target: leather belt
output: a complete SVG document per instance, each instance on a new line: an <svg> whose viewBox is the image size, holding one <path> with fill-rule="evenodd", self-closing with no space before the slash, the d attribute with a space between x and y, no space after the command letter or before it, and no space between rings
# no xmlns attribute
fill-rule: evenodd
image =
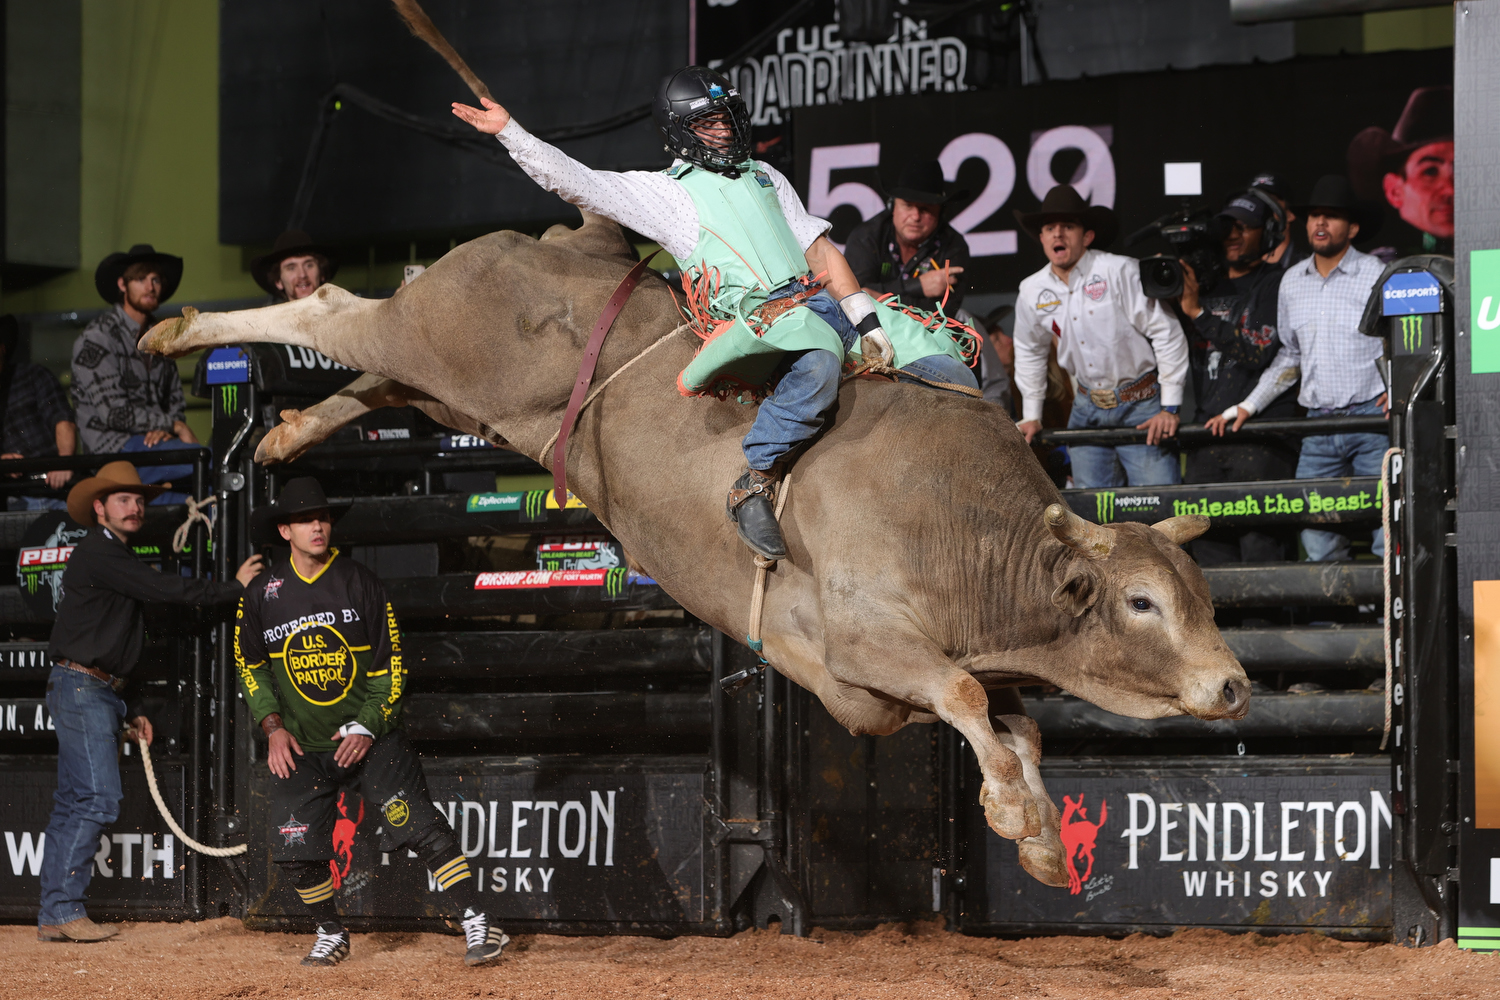
<svg viewBox="0 0 1500 1000"><path fill-rule="evenodd" d="M769 326L783 313L795 307L804 305L807 300L823 291L826 285L814 282L791 294L775 299L767 300L750 312L750 316L765 326Z"/></svg>
<svg viewBox="0 0 1500 1000"><path fill-rule="evenodd" d="M97 668L91 667L66 659L60 659L55 661L58 666L88 675L108 684L117 692L123 688L126 682L124 678L117 677Z"/></svg>
<svg viewBox="0 0 1500 1000"><path fill-rule="evenodd" d="M1090 389L1086 390L1091 402L1100 409L1112 409L1122 405L1139 401L1155 396L1159 390L1157 370L1152 370L1130 384L1109 389Z"/></svg>

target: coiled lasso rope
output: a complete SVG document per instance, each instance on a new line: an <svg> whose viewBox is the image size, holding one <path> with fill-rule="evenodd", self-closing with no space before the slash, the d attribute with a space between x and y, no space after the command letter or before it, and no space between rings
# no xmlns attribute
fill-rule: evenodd
<svg viewBox="0 0 1500 1000"><path fill-rule="evenodd" d="M188 534L195 521L201 521L211 536L213 528L215 511L204 512L217 501L217 495L211 495L200 501L187 497L187 519L175 529L172 541L173 552L182 552L186 545Z"/></svg>
<svg viewBox="0 0 1500 1000"><path fill-rule="evenodd" d="M169 827L182 843L191 849L212 857L231 857L246 853L248 849L248 843L226 848L217 848L201 844L187 835L178 824L170 812L159 789L148 745L138 733L135 737L140 748L145 773L150 793L161 815Z"/></svg>

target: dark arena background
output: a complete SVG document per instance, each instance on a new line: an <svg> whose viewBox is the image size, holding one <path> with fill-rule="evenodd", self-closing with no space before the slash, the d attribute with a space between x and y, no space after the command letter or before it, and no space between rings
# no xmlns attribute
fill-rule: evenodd
<svg viewBox="0 0 1500 1000"><path fill-rule="evenodd" d="M1060 463L1065 446L1143 441L1138 431L1044 429L1037 450L1075 513L1094 523L1153 522L1185 512L1294 539L1286 561L1205 565L1217 625L1252 682L1250 714L1238 721L1124 718L1050 686L1021 691L1044 737L1041 773L1062 815L1070 885L1042 886L985 822L974 751L948 724L912 725L888 737L852 736L820 704L643 574L581 499L558 502L537 462L399 407L369 411L291 464L256 465L255 446L283 417L338 392L360 374L311 349L271 343L220 349L177 361L199 450L174 452L216 512L172 543L186 506L153 505L134 551L166 573L224 578L255 550L249 523L291 477L312 475L349 508L335 542L382 578L399 619L409 679L403 723L493 918L515 939L499 966L464 970L435 878L412 859L379 851L380 805L351 790L339 799L332 875L355 948L339 970L302 970L312 919L270 860L266 745L237 691L229 610L147 608L148 647L137 673L156 732L152 761L168 809L191 838L247 852L217 859L186 848L151 800L138 748L121 740L122 807L94 855L89 914L126 930L98 946L39 944L32 935L58 764L46 652L67 559L86 529L59 510L27 509L22 497L64 498L43 473L91 474L114 457L165 465L156 455L0 459L0 545L17 566L0 596L0 929L7 969L0 997L107 992L210 998L326 988L380 998L458 989L475 995L762 996L1489 996L1500 944L1500 745L1489 736L1500 691L1500 333L1500 134L1491 104L1500 85L1500 1L1282 0L425 0L432 21L519 122L593 168L654 171L670 164L648 110L658 80L689 61L719 68L747 100L756 155L785 173L837 244L886 207L904 169L936 158L956 197L942 217L969 241L966 312L995 345L1009 344L1020 281L1047 261L1016 219L1061 182L1120 219L1111 251L1142 257L1169 250L1152 225L1167 214L1217 208L1259 174L1274 173L1295 206L1323 174L1347 174L1371 210L1354 244L1392 266L1372 292L1366 332L1382 339L1390 417L1305 418L1268 428L1294 444L1309 433L1388 433L1393 455L1382 475L1103 489L1073 489ZM92 273L104 255L144 241L185 259L182 286L155 318L269 305L250 268L285 229L306 230L335 258L338 286L383 299L457 246L500 228L535 235L580 215L447 109L470 92L383 0L10 0L4 4L3 303L16 322L15 355L70 381L74 340L105 308ZM1453 223L1423 228L1404 218L1354 148L1366 129L1396 130L1414 90L1452 87ZM1297 528L1343 529L1358 541L1346 562L1299 562ZM1210 441L1188 399L1180 441ZM1368 539L1385 518L1391 560L1373 556ZM1391 305L1409 288L1430 289L1421 306Z"/></svg>

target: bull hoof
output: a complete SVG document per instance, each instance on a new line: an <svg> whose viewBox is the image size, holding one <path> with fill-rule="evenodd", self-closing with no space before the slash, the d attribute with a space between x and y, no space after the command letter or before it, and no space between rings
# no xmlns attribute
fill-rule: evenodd
<svg viewBox="0 0 1500 1000"><path fill-rule="evenodd" d="M1030 795L1010 789L992 787L992 782L986 781L981 788L980 799L989 826L999 835L1008 839L1017 840L1038 836L1043 832L1039 809Z"/></svg>
<svg viewBox="0 0 1500 1000"><path fill-rule="evenodd" d="M1063 887L1069 885L1069 877L1066 866L1065 852L1058 829L1048 827L1038 836L1021 840L1018 844L1019 859L1023 868L1038 881L1053 887Z"/></svg>

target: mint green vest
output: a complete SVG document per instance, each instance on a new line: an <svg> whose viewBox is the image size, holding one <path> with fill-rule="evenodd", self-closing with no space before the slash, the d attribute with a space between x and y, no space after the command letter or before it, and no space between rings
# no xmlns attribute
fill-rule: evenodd
<svg viewBox="0 0 1500 1000"><path fill-rule="evenodd" d="M845 358L845 348L836 331L806 307L787 310L759 334L745 322L745 316L765 301L769 293L808 273L806 257L784 216L771 177L748 160L734 179L683 163L664 171L689 193L699 216L700 235L689 259L676 261L685 273L719 272L718 290L709 307L715 319L731 323L703 346L679 377L679 390L685 395L735 395L744 390L758 396L785 352L820 348ZM953 340L944 333L930 331L897 309L883 308L880 320L895 349L897 367L933 353L960 357Z"/></svg>

